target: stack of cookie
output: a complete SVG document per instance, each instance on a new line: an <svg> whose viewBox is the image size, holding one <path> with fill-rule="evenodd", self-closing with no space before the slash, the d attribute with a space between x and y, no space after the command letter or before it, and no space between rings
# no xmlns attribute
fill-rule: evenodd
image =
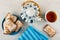
<svg viewBox="0 0 60 40"><path fill-rule="evenodd" d="M17 32L23 25L23 23L19 20L17 20L17 16L15 16L10 13L8 13L5 18L4 25L3 23L4 27L4 34L9 34L13 32Z"/></svg>

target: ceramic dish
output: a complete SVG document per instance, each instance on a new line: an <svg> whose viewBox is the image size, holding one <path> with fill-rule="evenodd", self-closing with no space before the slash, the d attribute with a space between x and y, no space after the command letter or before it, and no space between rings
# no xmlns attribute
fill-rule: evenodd
<svg viewBox="0 0 60 40"><path fill-rule="evenodd" d="M23 3L22 6L22 10L20 15L22 19L26 22L33 23L35 20L36 22L36 18L38 20L38 19L42 19L40 17L41 13L39 5L33 1L27 1ZM39 20L40 21L42 20Z"/></svg>
<svg viewBox="0 0 60 40"><path fill-rule="evenodd" d="M18 33L23 29L21 27L18 32L13 32L10 34L8 35L14 35ZM4 31L4 27L3 24L5 20L5 17L2 22L2 28ZM21 22L21 19L18 15L17 17L17 21L19 19ZM12 14L15 16L17 15Z"/></svg>

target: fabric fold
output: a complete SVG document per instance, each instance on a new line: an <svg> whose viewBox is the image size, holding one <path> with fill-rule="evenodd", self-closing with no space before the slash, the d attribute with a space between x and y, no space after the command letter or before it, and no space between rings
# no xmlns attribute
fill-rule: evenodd
<svg viewBox="0 0 60 40"><path fill-rule="evenodd" d="M34 26L27 26L29 27L25 30L26 31L21 34L23 35L19 35L21 36L17 39L20 40L48 40L47 34L46 36L44 33L43 33L39 31L34 28L32 27Z"/></svg>

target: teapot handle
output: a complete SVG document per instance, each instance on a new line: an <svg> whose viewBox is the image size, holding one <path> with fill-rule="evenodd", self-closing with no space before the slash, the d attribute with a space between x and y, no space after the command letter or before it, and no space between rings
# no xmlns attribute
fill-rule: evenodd
<svg viewBox="0 0 60 40"><path fill-rule="evenodd" d="M45 20L40 17L36 17L35 20L36 21L43 21Z"/></svg>

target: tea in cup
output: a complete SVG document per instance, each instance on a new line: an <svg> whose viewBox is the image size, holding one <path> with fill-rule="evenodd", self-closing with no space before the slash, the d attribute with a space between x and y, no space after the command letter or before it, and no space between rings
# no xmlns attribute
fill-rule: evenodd
<svg viewBox="0 0 60 40"><path fill-rule="evenodd" d="M53 23L57 21L58 17L58 15L56 11L55 11L50 10L46 12L45 17L46 21L51 22L49 23Z"/></svg>

